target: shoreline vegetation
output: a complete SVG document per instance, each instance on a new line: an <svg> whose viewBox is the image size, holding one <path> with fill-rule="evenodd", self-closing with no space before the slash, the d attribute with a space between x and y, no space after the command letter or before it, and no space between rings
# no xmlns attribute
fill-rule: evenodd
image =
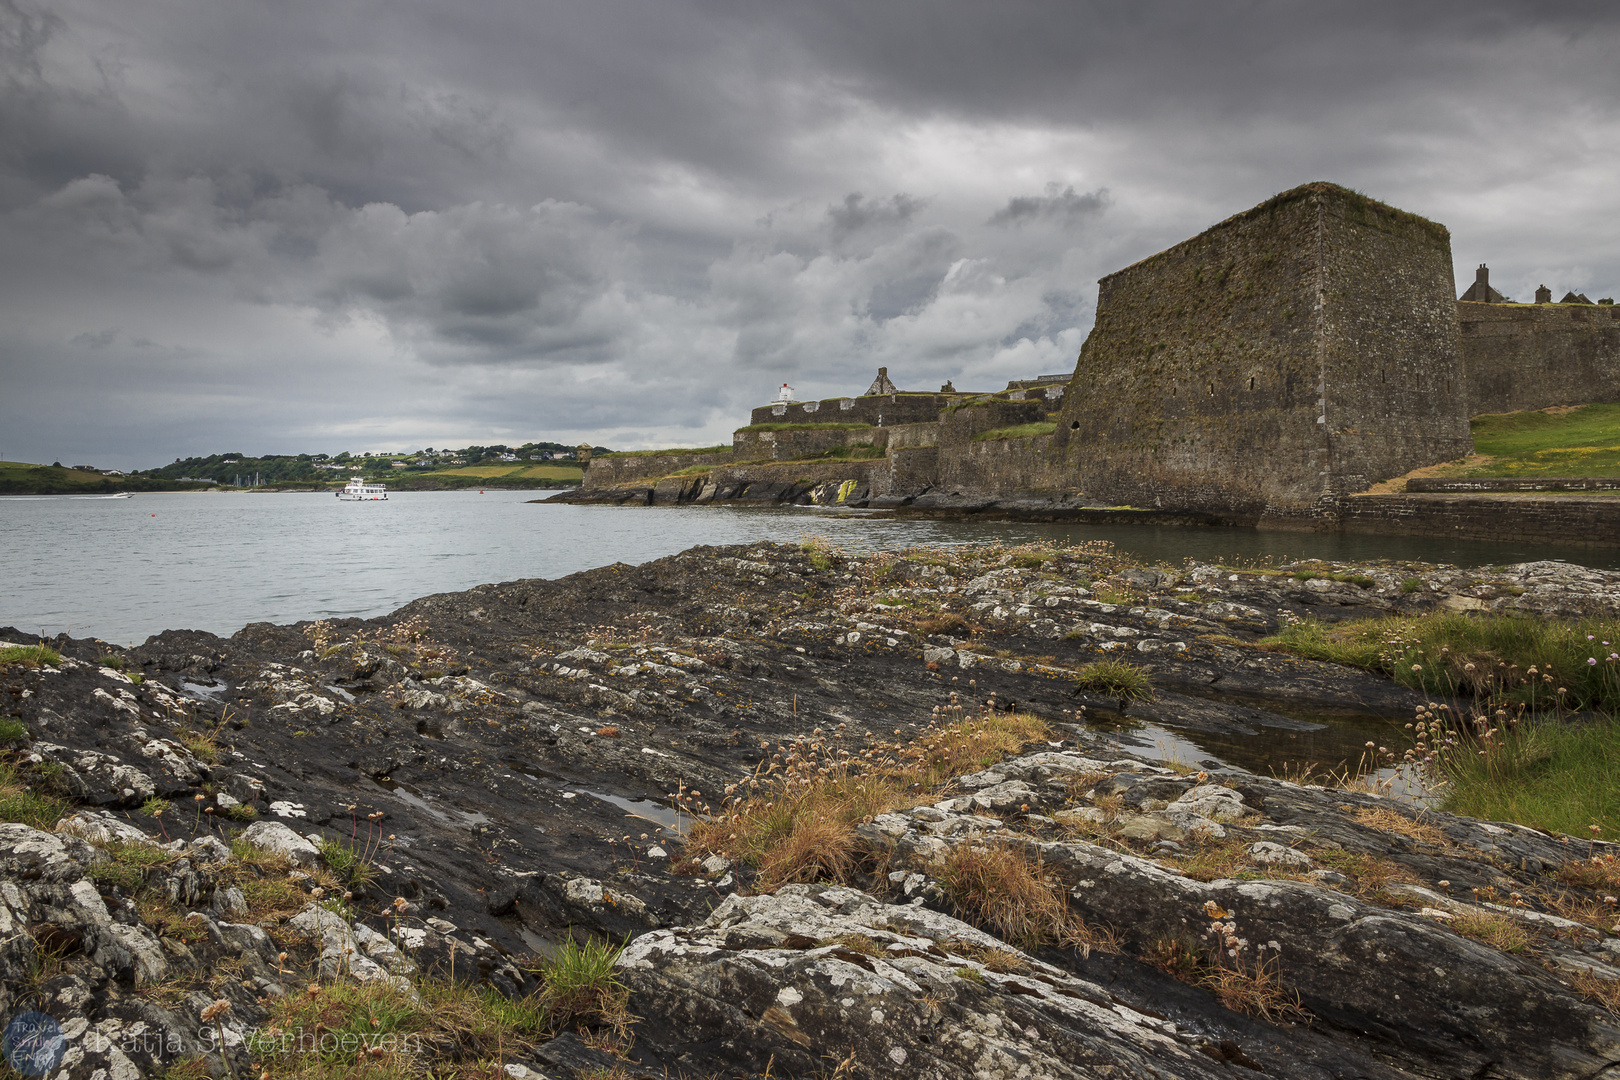
<svg viewBox="0 0 1620 1080"><path fill-rule="evenodd" d="M1379 673L1430 697L1405 727L1414 733L1414 746L1401 754L1373 753L1369 764L1397 764L1414 772L1437 797L1438 809L1580 837L1620 834L1620 619L1548 619L1516 613L1437 612L1420 616L1361 619L1330 626L1310 620L1297 621L1259 642L1262 648Z"/></svg>
<svg viewBox="0 0 1620 1080"><path fill-rule="evenodd" d="M583 469L571 460L554 461L522 460L393 468L389 458L361 459L351 467L315 471L311 465L286 476L265 475L264 459L246 459L227 465L212 465L212 471L224 470L224 479L186 479L161 473L177 471L174 466L146 472L116 475L62 466L0 461L0 496L29 495L100 495L104 494L191 491L322 492L340 490L355 473L386 484L390 491L424 491L484 488L528 490L573 488L581 482ZM208 470L186 468L181 475Z"/></svg>

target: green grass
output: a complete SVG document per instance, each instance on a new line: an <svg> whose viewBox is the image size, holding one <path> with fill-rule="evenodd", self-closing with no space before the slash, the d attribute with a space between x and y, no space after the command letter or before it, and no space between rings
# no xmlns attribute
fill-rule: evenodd
<svg viewBox="0 0 1620 1080"><path fill-rule="evenodd" d="M18 718L10 717L2 717L0 721L0 742L8 742L26 737L28 733L26 727Z"/></svg>
<svg viewBox="0 0 1620 1080"><path fill-rule="evenodd" d="M1057 428L1055 422L1032 422L1023 424L989 430L975 435L973 442L1033 437L1053 434Z"/></svg>
<svg viewBox="0 0 1620 1080"><path fill-rule="evenodd" d="M1569 723L1552 720L1522 724L1497 736L1483 757L1476 752L1455 755L1446 771L1451 784L1443 806L1450 811L1487 820L1509 821L1582 838L1590 837L1589 826L1597 824L1606 840L1620 836L1620 721L1610 717L1583 723Z"/></svg>
<svg viewBox="0 0 1620 1080"><path fill-rule="evenodd" d="M562 943L554 955L542 963L540 971L545 983L543 1000L553 1022L561 1028L576 1021L591 1023L614 1023L623 1017L629 990L616 980L615 969L622 947L591 939L578 943L571 937Z"/></svg>
<svg viewBox="0 0 1620 1080"><path fill-rule="evenodd" d="M693 448L674 448L628 451L616 451L596 456L603 458L612 457L642 457L671 455L714 454L730 452L733 448L730 444Z"/></svg>
<svg viewBox="0 0 1620 1080"><path fill-rule="evenodd" d="M1153 700L1153 691L1149 677L1142 667L1122 661L1104 660L1087 664L1078 672L1077 681L1080 688L1089 692L1116 698L1125 702Z"/></svg>
<svg viewBox="0 0 1620 1080"><path fill-rule="evenodd" d="M499 465L467 466L437 470L416 474L421 477L462 477L485 480L496 479L507 481L530 480L553 481L578 481L584 472L579 466L517 463L504 463Z"/></svg>
<svg viewBox="0 0 1620 1080"><path fill-rule="evenodd" d="M100 846L108 861L91 866L89 876L100 884L119 886L127 894L132 896L145 885L149 871L176 862L178 858L175 854L153 844L148 844L120 841Z"/></svg>
<svg viewBox="0 0 1620 1080"><path fill-rule="evenodd" d="M50 666L54 667L60 664L61 660L60 654L55 650L43 645L24 646L0 646L0 665L11 664L21 664L28 667Z"/></svg>
<svg viewBox="0 0 1620 1080"><path fill-rule="evenodd" d="M1487 477L1588 476L1620 476L1620 404L1591 404L1566 412L1534 411L1480 415L1471 422L1476 452L1494 459L1490 463L1463 470L1461 475Z"/></svg>
<svg viewBox="0 0 1620 1080"><path fill-rule="evenodd" d="M375 878L375 871L352 846L342 841L330 839L322 842L319 848L322 857L330 869L347 884L353 886L363 886L369 884Z"/></svg>
<svg viewBox="0 0 1620 1080"><path fill-rule="evenodd" d="M1349 665L1383 673L1404 685L1435 696L1479 698L1537 710L1595 710L1620 713L1620 658L1609 659L1620 652L1620 619L1552 620L1520 614L1469 615L1433 612L1419 617L1389 617L1352 621L1330 626L1305 619L1262 641L1261 646L1310 659Z"/></svg>
<svg viewBox="0 0 1620 1080"><path fill-rule="evenodd" d="M0 762L0 821L24 824L48 832L69 809L67 802L50 795L28 789L13 767Z"/></svg>

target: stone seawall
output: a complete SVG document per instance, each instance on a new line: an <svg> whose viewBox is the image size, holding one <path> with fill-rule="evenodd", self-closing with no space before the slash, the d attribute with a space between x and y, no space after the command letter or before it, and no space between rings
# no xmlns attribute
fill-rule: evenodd
<svg viewBox="0 0 1620 1080"><path fill-rule="evenodd" d="M1459 302L1460 351L1470 414L1497 413L1620 400L1620 309L1612 305L1538 305Z"/></svg>
<svg viewBox="0 0 1620 1080"><path fill-rule="evenodd" d="M1412 495L1360 496L1344 499L1338 525L1343 532L1369 534L1447 537L1539 543L1554 543L1588 547L1620 547L1620 498L1543 495Z"/></svg>
<svg viewBox="0 0 1620 1080"><path fill-rule="evenodd" d="M1620 491L1620 477L1520 477L1516 478L1414 478L1406 481L1406 491L1413 494L1426 493L1436 494L1449 493L1571 491Z"/></svg>

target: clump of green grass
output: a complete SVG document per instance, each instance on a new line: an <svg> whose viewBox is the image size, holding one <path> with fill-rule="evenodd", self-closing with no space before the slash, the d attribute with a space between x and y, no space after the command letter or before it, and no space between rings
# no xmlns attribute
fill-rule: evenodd
<svg viewBox="0 0 1620 1080"><path fill-rule="evenodd" d="M1262 641L1260 646L1312 659L1355 666L1382 673L1407 686L1435 697L1485 699L1533 711L1620 710L1620 620L1551 620L1510 612L1475 615L1437 612L1419 616L1397 616L1346 622L1330 626L1311 620L1297 621Z"/></svg>
<svg viewBox="0 0 1620 1080"><path fill-rule="evenodd" d="M0 763L0 821L24 824L45 831L53 829L57 821L68 812L69 806L65 801L26 784L11 765Z"/></svg>
<svg viewBox="0 0 1620 1080"><path fill-rule="evenodd" d="M177 737L184 747L196 758L200 761L211 764L217 763L219 759L219 751L216 732L200 732L188 729L182 729L177 732Z"/></svg>
<svg viewBox="0 0 1620 1080"><path fill-rule="evenodd" d="M107 859L91 867L88 875L100 884L119 886L127 895L134 895L145 885L149 872L177 861L176 855L153 844L121 841L98 845Z"/></svg>
<svg viewBox="0 0 1620 1080"><path fill-rule="evenodd" d="M122 671L125 665L124 657L116 654L109 653L98 657L98 663L102 666L115 670Z"/></svg>
<svg viewBox="0 0 1620 1080"><path fill-rule="evenodd" d="M1406 578L1401 583L1400 588L1402 593L1406 595L1414 594L1420 591L1425 585L1424 579L1415 576Z"/></svg>
<svg viewBox="0 0 1620 1080"><path fill-rule="evenodd" d="M1124 703L1152 700L1154 696L1149 676L1144 668L1124 661L1102 660L1087 664L1078 671L1076 681L1081 690L1115 698Z"/></svg>
<svg viewBox="0 0 1620 1080"><path fill-rule="evenodd" d="M569 936L552 957L541 964L540 971L546 985L542 997L553 1025L558 1031L573 1024L605 1025L623 1032L628 1026L628 989L616 979L615 966L623 947L590 938L580 942Z"/></svg>
<svg viewBox="0 0 1620 1080"><path fill-rule="evenodd" d="M57 667L61 662L61 656L57 651L47 646L41 645L17 645L0 647L0 665L16 664L32 668L43 666Z"/></svg>
<svg viewBox="0 0 1620 1080"><path fill-rule="evenodd" d="M322 842L319 847L320 854L330 869L349 886L366 886L374 880L375 872L371 866L354 847L340 840L329 839Z"/></svg>
<svg viewBox="0 0 1620 1080"><path fill-rule="evenodd" d="M832 565L831 547L824 537L809 537L800 542L801 549L806 553L813 568L823 571L831 569Z"/></svg>
<svg viewBox="0 0 1620 1080"><path fill-rule="evenodd" d="M1577 723L1547 719L1500 727L1490 741L1447 758L1444 772L1449 783L1444 806L1449 811L1486 820L1512 821L1535 828L1582 837L1590 836L1589 826L1598 825L1606 837L1620 836L1620 720L1611 717Z"/></svg>
<svg viewBox="0 0 1620 1080"><path fill-rule="evenodd" d="M0 717L0 742L7 742L26 738L28 734L26 727L19 718L11 717Z"/></svg>

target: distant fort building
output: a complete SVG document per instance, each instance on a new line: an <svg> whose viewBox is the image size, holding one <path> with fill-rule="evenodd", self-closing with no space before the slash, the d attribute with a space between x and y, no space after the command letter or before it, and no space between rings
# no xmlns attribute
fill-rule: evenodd
<svg viewBox="0 0 1620 1080"><path fill-rule="evenodd" d="M1459 301L1488 303L1505 303L1507 298L1489 285L1489 269L1483 262L1476 270L1476 279L1472 286L1459 297Z"/></svg>
<svg viewBox="0 0 1620 1080"><path fill-rule="evenodd" d="M1285 527L1330 528L1354 510L1346 498L1380 481L1472 452L1471 415L1620 400L1620 307L1571 291L1556 305L1544 284L1532 304L1514 303L1490 286L1488 266L1479 265L1474 282L1457 300L1446 228L1333 184L1317 182L1288 191L1100 280L1096 319L1073 372L1012 381L1000 392L904 391L881 369L864 394L797 403L788 385L735 433L730 451L596 459L583 488L651 502L765 499L881 506L1003 507L1041 512L1123 505Z"/></svg>

